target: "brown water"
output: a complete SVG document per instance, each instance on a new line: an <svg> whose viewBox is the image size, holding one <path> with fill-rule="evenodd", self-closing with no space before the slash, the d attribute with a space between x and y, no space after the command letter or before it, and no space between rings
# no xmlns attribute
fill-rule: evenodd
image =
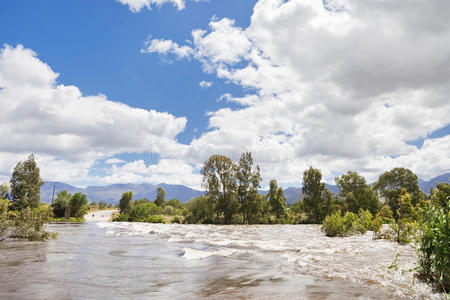
<svg viewBox="0 0 450 300"><path fill-rule="evenodd" d="M111 299L122 298L145 299L151 298L166 299L354 299L418 299L439 298L440 294L433 294L427 285L414 281L413 272L416 251L409 246L402 246L386 241L373 241L370 234L344 238L326 238L317 226L302 225L258 226L225 226L125 223L88 223L82 224L50 224L47 229L59 232L58 239L44 242L7 241L0 244L0 299ZM397 267L391 267L398 252Z"/></svg>

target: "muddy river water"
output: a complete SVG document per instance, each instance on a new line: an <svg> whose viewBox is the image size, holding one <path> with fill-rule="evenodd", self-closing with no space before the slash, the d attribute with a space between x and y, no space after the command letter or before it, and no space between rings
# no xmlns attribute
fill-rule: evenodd
<svg viewBox="0 0 450 300"><path fill-rule="evenodd" d="M425 284L413 279L417 251L411 246L403 246L384 240L372 240L372 233L343 238L326 238L317 225L289 225L231 226L91 222L82 224L49 224L47 230L59 232L58 239L42 242L6 241L0 244L0 299L224 299L439 299L442 295L436 294Z"/></svg>

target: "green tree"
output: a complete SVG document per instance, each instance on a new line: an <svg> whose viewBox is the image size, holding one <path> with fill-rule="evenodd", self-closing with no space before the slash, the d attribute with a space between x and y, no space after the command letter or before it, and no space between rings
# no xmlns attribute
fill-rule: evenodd
<svg viewBox="0 0 450 300"><path fill-rule="evenodd" d="M8 199L2 198L0 196L0 238L1 240L4 234L7 230L9 226L8 213L9 200Z"/></svg>
<svg viewBox="0 0 450 300"><path fill-rule="evenodd" d="M205 190L207 198L216 208L221 217L223 224L231 224L233 220L234 215L240 211L239 204L237 197L236 168L230 158L220 155L212 155L205 163L201 171L203 181L202 184Z"/></svg>
<svg viewBox="0 0 450 300"><path fill-rule="evenodd" d="M149 203L134 204L132 207L131 214L130 212L131 221L140 222L145 222L149 215L150 216L155 210L162 209L159 207L154 203L148 202Z"/></svg>
<svg viewBox="0 0 450 300"><path fill-rule="evenodd" d="M321 223L324 219L328 212L331 210L332 198L331 194L326 187L325 183L321 183L322 175L320 170L311 167L303 172L303 186L302 191L305 196L303 200L303 204L305 212L310 215L311 219L314 223Z"/></svg>
<svg viewBox="0 0 450 300"><path fill-rule="evenodd" d="M367 185L365 178L359 175L355 172L349 171L348 173L336 178L335 180L340 190L340 196L345 197L345 205L348 211L350 211L354 213L358 212L361 207L364 210L369 210L372 214L376 214L379 209L379 203L377 195L375 191L373 191L371 187Z"/></svg>
<svg viewBox="0 0 450 300"><path fill-rule="evenodd" d="M71 216L74 217L78 217L76 218L83 217L83 216L85 212L82 208L83 208L83 206L87 205L88 201L86 195L80 192L77 192L71 197L70 202L70 206Z"/></svg>
<svg viewBox="0 0 450 300"><path fill-rule="evenodd" d="M154 202L154 203L160 207L164 207L166 204L166 199L165 201L166 194L165 190L161 187L158 187L157 189L157 193L156 198Z"/></svg>
<svg viewBox="0 0 450 300"><path fill-rule="evenodd" d="M450 185L447 181L447 183L439 183L436 185L436 189L433 190L430 196L432 202L434 206L441 207L445 207L448 201L448 197L450 197Z"/></svg>
<svg viewBox="0 0 450 300"><path fill-rule="evenodd" d="M261 195L255 190L250 193L248 200L247 221L248 224L267 224L269 220L268 215L268 211L269 209L268 204L264 195Z"/></svg>
<svg viewBox="0 0 450 300"><path fill-rule="evenodd" d="M390 171L381 174L378 180L374 185L374 189L380 193L384 197L386 202L394 213L394 218L397 219L398 218L397 211L399 207L399 201L402 189L405 189L407 193L411 195L412 205L414 206L418 203L420 198L424 197L423 193L420 189L418 182L417 176L410 170L405 168L395 168Z"/></svg>
<svg viewBox="0 0 450 300"><path fill-rule="evenodd" d="M125 214L129 215L131 212L131 207L133 194L132 191L127 191L129 192L124 192L121 197L119 204L119 211L121 214Z"/></svg>
<svg viewBox="0 0 450 300"><path fill-rule="evenodd" d="M271 213L275 215L276 219L284 218L286 215L286 199L282 188L277 186L277 181L274 179L270 181L270 186L268 195L267 195Z"/></svg>
<svg viewBox="0 0 450 300"><path fill-rule="evenodd" d="M11 179L11 187L12 207L16 210L20 210L29 207L34 208L38 207L40 200L40 188L44 182L40 177L40 173L34 158L34 155L30 155L26 161L22 162L18 162L14 169Z"/></svg>
<svg viewBox="0 0 450 300"><path fill-rule="evenodd" d="M60 218L58 217L63 217L65 216L65 212L68 206L70 206L70 203L72 196L71 194L66 191L68 190L63 190L58 193L56 198L51 206L53 209L54 216Z"/></svg>
<svg viewBox="0 0 450 300"><path fill-rule="evenodd" d="M151 201L145 198L141 198L143 199L137 199L134 201L134 205L136 205L148 203Z"/></svg>
<svg viewBox="0 0 450 300"><path fill-rule="evenodd" d="M179 209L183 208L183 205L179 199L175 198L174 198L170 200L169 200L167 204L168 205L173 207L174 208Z"/></svg>
<svg viewBox="0 0 450 300"><path fill-rule="evenodd" d="M419 244L418 250L419 254L418 265L419 263L419 272L422 277L435 283L438 288L448 293L450 289L450 196L448 193L446 198L439 199L444 202L436 201L428 201L425 206L421 225ZM444 189L438 185L437 189Z"/></svg>
<svg viewBox="0 0 450 300"><path fill-rule="evenodd" d="M260 175L260 169L257 165L253 170L253 160L252 156L250 152L242 153L239 163L236 174L237 179L238 187L237 197L240 203L241 207L241 211L243 218L243 222L244 224L249 222L250 215L255 209L255 207L251 207L255 205L260 201L254 201L258 199L256 199L253 194L258 192L258 188L260 187L260 183L262 179Z"/></svg>
<svg viewBox="0 0 450 300"><path fill-rule="evenodd" d="M213 203L205 196L200 196L193 199L189 200L186 204L189 212L186 218L186 223L197 224L208 224L215 223L216 217L215 208Z"/></svg>
<svg viewBox="0 0 450 300"><path fill-rule="evenodd" d="M44 224L49 221L50 221L53 216L52 208L47 204L41 204L35 208L27 207L19 211L14 221L14 231L7 237L16 238L24 238L30 240L44 240L49 238L51 234L44 230Z"/></svg>
<svg viewBox="0 0 450 300"><path fill-rule="evenodd" d="M9 187L8 183L5 182L0 185L0 199L5 199L9 200L10 199L9 196Z"/></svg>

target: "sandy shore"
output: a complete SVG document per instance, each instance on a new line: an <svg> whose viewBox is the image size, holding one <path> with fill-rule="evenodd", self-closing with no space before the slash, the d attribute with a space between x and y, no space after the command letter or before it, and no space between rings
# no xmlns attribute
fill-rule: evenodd
<svg viewBox="0 0 450 300"><path fill-rule="evenodd" d="M115 209L111 209L113 210L102 210L91 212L85 215L84 217L87 222L98 222L111 221L112 215L113 213L119 211Z"/></svg>

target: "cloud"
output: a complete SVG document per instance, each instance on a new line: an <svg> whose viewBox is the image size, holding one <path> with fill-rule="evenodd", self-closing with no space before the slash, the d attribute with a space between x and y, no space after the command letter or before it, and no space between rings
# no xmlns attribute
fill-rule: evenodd
<svg viewBox="0 0 450 300"><path fill-rule="evenodd" d="M166 3L171 3L179 10L183 10L185 7L185 1L183 0L116 0L119 2L124 5L128 5L130 11L134 12L132 13L137 13L141 11L144 7L150 10L153 5L161 6Z"/></svg>
<svg viewBox="0 0 450 300"><path fill-rule="evenodd" d="M147 183L158 183L181 184L195 188L200 189L201 180L200 176L193 166L181 160L175 159L162 159L156 164L147 166L144 160L138 160L132 161L120 166L114 165L109 175L100 178L100 181L105 184L110 184L120 182Z"/></svg>
<svg viewBox="0 0 450 300"><path fill-rule="evenodd" d="M449 170L448 155L450 147L448 138L427 139L421 150L407 142L426 137L432 132L449 124L450 104L448 97L450 90L450 21L439 1L423 2L416 0L405 6L401 0L371 2L355 0L329 1L301 0L261 0L255 5L249 28L240 28L230 19L212 19L208 28L192 30L192 57L200 61L205 72L254 91L242 98L235 98L230 94L224 94L221 99L242 104L240 109L223 108L209 113L209 130L191 142L189 152L204 156L214 153L223 153L237 158L242 151L253 151L259 159L265 179L276 178L285 183L300 181L302 170L311 165L321 168L328 180L332 181L334 176L348 170L357 170L372 180L383 171L400 165L410 167L421 176L430 177Z"/></svg>
<svg viewBox="0 0 450 300"><path fill-rule="evenodd" d="M204 80L200 82L199 85L200 87L206 89L206 88L210 88L212 86L212 82L206 81L204 81Z"/></svg>
<svg viewBox="0 0 450 300"><path fill-rule="evenodd" d="M117 164L126 163L126 161L121 159L114 158L110 158L104 161L106 162L103 163L108 164Z"/></svg>
<svg viewBox="0 0 450 300"><path fill-rule="evenodd" d="M188 58L193 53L193 49L188 46L180 46L176 43L170 40L158 39L151 39L151 35L148 40L145 44L144 48L141 49L141 53L156 53L162 55L172 54L179 58Z"/></svg>
<svg viewBox="0 0 450 300"><path fill-rule="evenodd" d="M223 94L218 100L220 101L225 100L228 102L232 102L237 103L243 106L247 106L256 104L259 100L258 96L256 95L247 95L243 97L233 97L231 94L227 93L225 94Z"/></svg>
<svg viewBox="0 0 450 300"><path fill-rule="evenodd" d="M175 117L171 114L131 107L122 103L110 101L104 95L84 96L77 87L57 84L58 75L46 64L38 59L33 51L22 46L13 47L6 45L0 51L0 122L0 131L4 138L0 140L0 176L4 179L9 176L13 167L18 160L24 160L29 153L35 153L42 166L43 175L54 180L67 180L71 182L78 180L88 180L89 170L98 159L109 157L122 152L140 153L146 151L150 146L154 153L184 153L186 146L176 142L176 136L185 129L187 120L183 117Z"/></svg>

